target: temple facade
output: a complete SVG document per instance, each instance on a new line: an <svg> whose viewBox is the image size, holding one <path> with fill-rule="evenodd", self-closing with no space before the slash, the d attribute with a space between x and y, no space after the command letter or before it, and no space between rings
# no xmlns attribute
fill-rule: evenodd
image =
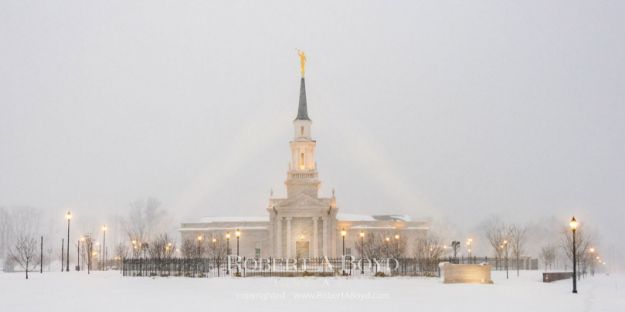
<svg viewBox="0 0 625 312"><path fill-rule="evenodd" d="M320 182L315 159L316 143L312 135L312 122L308 115L305 80L302 67L297 115L293 122L293 137L290 142L290 162L285 183L287 198L275 198L272 191L263 217L208 217L192 222L182 223L180 230L182 239L203 241L207 244L228 240L231 253L235 253L236 233L239 232L239 255L246 257L300 258L321 257L339 257L344 254L359 256L360 246L364 246L375 236L378 241L396 246L396 250L401 250L402 256L412 256L414 248L412 243L420 235L425 235L430 224L426 221L414 221L408 216L390 214L386 215L365 215L340 213L334 189L329 197L319 197Z"/></svg>

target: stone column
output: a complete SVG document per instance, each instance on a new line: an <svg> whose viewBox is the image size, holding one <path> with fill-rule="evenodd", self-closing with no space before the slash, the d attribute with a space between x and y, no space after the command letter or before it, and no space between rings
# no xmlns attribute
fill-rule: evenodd
<svg viewBox="0 0 625 312"><path fill-rule="evenodd" d="M313 255L314 257L318 257L318 217L314 217L312 218L313 224Z"/></svg>
<svg viewBox="0 0 625 312"><path fill-rule="evenodd" d="M277 218L277 223L276 236L274 240L276 244L275 255L279 257L283 256L282 249L282 220L283 218L281 216Z"/></svg>
<svg viewBox="0 0 625 312"><path fill-rule="evenodd" d="M327 217L323 217L322 222L323 220L323 241L322 256L328 256L328 219Z"/></svg>
<svg viewBox="0 0 625 312"><path fill-rule="evenodd" d="M292 256L292 249L291 226L291 221L292 217L286 217L287 223L286 243L287 244L286 249L286 257L291 258Z"/></svg>

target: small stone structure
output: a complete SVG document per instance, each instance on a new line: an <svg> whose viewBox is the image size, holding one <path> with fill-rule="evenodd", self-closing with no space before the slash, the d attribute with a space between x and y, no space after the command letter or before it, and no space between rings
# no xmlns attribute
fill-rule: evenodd
<svg viewBox="0 0 625 312"><path fill-rule="evenodd" d="M568 279L572 278L572 272L549 272L547 273L543 273L543 282L547 283L550 282L566 279Z"/></svg>
<svg viewBox="0 0 625 312"><path fill-rule="evenodd" d="M491 284L493 283L491 279L491 266L488 264L454 264L447 262L443 262L438 265L441 271L441 278L444 283L468 283Z"/></svg>

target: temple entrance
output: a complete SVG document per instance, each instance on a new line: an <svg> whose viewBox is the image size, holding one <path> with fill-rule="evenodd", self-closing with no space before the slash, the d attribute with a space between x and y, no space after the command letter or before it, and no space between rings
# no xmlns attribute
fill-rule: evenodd
<svg viewBox="0 0 625 312"><path fill-rule="evenodd" d="M303 258L308 258L309 256L309 241L296 241L296 258L300 259Z"/></svg>

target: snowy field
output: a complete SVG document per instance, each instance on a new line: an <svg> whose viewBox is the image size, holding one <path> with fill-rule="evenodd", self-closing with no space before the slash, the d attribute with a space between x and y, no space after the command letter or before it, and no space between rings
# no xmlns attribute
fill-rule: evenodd
<svg viewBox="0 0 625 312"><path fill-rule="evenodd" d="M443 284L436 278L370 278L206 278L202 279L184 278L161 278L123 277L117 272L95 272L91 275L81 272L32 273L30 280L25 280L23 273L0 273L0 311L210 311L216 308L229 308L233 311L363 311L396 311L400 309L407 311L547 311L551 312L600 311L625 311L625 275L602 275L584 279L578 284L579 294L571 295L571 280L566 280L547 284L540 282L540 272L522 272L518 279L513 271L509 280L505 280L505 272L494 272L494 285Z"/></svg>

